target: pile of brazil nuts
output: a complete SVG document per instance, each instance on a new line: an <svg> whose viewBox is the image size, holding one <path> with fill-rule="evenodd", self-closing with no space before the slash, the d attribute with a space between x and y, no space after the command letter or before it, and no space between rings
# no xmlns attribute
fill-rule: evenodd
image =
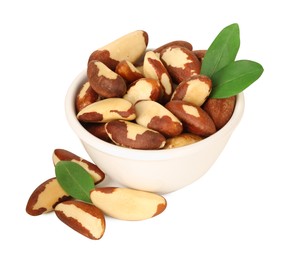
<svg viewBox="0 0 289 260"><path fill-rule="evenodd" d="M124 147L144 150L161 149L168 149L195 143L213 134L225 125L231 117L235 106L236 96L221 99L209 98L213 86L210 78L200 74L202 62L206 50L193 50L192 44L182 40L170 42L152 50L148 49L148 33L142 30L137 30L123 36L95 51L89 56L87 68L87 82L81 86L76 97L76 108L77 118L88 132L105 141Z"/></svg>
<svg viewBox="0 0 289 260"><path fill-rule="evenodd" d="M156 216L160 214L166 209L167 203L166 199L162 196L154 193L127 188L117 187L100 187L99 185L105 178L105 173L96 165L86 160L71 152L64 149L55 149L53 152L53 162L55 166L60 161L70 161L76 163L85 169L92 178L95 186L90 192L91 203L76 199L69 195L61 186L56 177L53 177L43 182L33 191L28 200L26 207L26 212L32 216L39 216L47 213L54 212L59 219L68 226L82 235L93 240L99 240L104 234L106 227L105 216L128 221L136 221L148 219Z"/></svg>

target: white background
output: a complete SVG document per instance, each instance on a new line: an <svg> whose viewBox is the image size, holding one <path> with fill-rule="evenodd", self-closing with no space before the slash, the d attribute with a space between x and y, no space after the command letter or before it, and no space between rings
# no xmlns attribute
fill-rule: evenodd
<svg viewBox="0 0 289 260"><path fill-rule="evenodd" d="M1 88L0 101L1 125L0 129L1 169L0 178L1 208L0 235L1 241L0 259L14 259L18 255L23 259L129 259L218 259L289 259L289 222L288 111L288 45L288 11L285 6L286 1L182 1L84 1L19 1L0 1L0 42ZM246 106L243 118L220 157L207 174L197 181L179 191L166 195L168 206L164 213L152 219L136 222L123 221L107 218L106 232L101 240L93 241L80 235L62 223L53 213L36 217L32 217L25 212L26 203L30 195L39 184L54 175L52 153L55 148L65 148L84 158L89 159L79 141L68 125L64 112L64 98L69 85L79 72L85 68L88 57L92 51L133 30L142 29L147 31L150 38L149 47L158 46L169 41L180 39L191 41L195 49L206 49L220 30L231 23L239 23L242 43L237 59L250 59L261 63L265 70L261 78L245 91Z"/></svg>

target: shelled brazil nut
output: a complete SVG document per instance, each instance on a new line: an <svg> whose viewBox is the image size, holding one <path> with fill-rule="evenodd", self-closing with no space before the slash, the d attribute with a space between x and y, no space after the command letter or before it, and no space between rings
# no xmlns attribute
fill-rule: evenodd
<svg viewBox="0 0 289 260"><path fill-rule="evenodd" d="M55 213L58 218L64 223L79 233L93 240L97 240L101 238L104 234L106 225L105 221L105 217L102 211L98 208L91 204L80 201L72 200L62 202L56 205L55 209Z"/></svg>
<svg viewBox="0 0 289 260"><path fill-rule="evenodd" d="M235 105L236 97L227 100L209 99L213 86L212 81L208 76L200 74L202 63L207 50L195 50L190 42L183 40L177 40L165 43L154 49L148 48L149 37L147 32L139 30L129 33L94 51L89 56L87 68L87 77L86 90L84 94L84 86L80 87L76 101L77 109L77 117L87 131L99 138L113 144L134 149L152 150L157 149L169 149L194 143L212 135L226 124L232 115ZM95 96L90 92L95 91ZM152 144L147 142L157 142Z"/></svg>
<svg viewBox="0 0 289 260"><path fill-rule="evenodd" d="M67 161L71 161L75 162L81 166L90 174L93 179L95 184L99 183L103 181L105 177L105 173L96 165L90 162L71 152L67 150L63 149L55 149L52 157L54 165L56 165L59 161L63 161L63 160Z"/></svg>
<svg viewBox="0 0 289 260"><path fill-rule="evenodd" d="M32 216L38 216L52 212L65 224L80 234L90 239L95 240L101 239L104 234L106 227L105 217L108 216L119 219L137 221L155 217L160 214L166 209L167 203L166 199L162 196L156 193L148 192L129 188L113 187L101 187L97 186L105 179L105 173L96 165L65 149L58 148L53 151L52 160L55 167L55 177L50 178L42 183L33 191L28 200L26 206L26 212ZM152 142L147 142L155 144L155 140ZM156 131L156 135L160 135ZM85 193L87 197L83 196Z"/></svg>

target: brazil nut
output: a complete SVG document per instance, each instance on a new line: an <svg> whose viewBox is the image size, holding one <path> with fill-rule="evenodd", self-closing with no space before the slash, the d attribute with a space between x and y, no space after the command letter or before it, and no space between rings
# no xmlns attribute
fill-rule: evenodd
<svg viewBox="0 0 289 260"><path fill-rule="evenodd" d="M159 80L160 83L162 87L163 91L162 103L164 103L168 101L172 95L173 87L172 81L170 75L160 59L159 58L156 53L152 51L147 51L144 58L143 68L143 72L146 78L153 78Z"/></svg>
<svg viewBox="0 0 289 260"><path fill-rule="evenodd" d="M132 103L122 98L108 98L93 103L87 106L80 111L77 115L78 120L85 122L97 123L97 122L101 123L106 122L113 120L119 119L130 120L134 120L136 116L134 107L133 107Z"/></svg>
<svg viewBox="0 0 289 260"><path fill-rule="evenodd" d="M126 100L127 100L133 104L140 100L152 100L157 101L161 98L162 94L162 88L158 80L151 78L141 78L141 79L134 81L129 87L127 93L122 97Z"/></svg>
<svg viewBox="0 0 289 260"><path fill-rule="evenodd" d="M236 96L231 96L233 97L223 98L222 99L216 98L208 98L204 105L203 104L203 109L208 113L213 120L215 124L217 129L221 129L228 122L232 115L234 111L236 100Z"/></svg>
<svg viewBox="0 0 289 260"><path fill-rule="evenodd" d="M192 144L200 141L204 139L203 138L197 135L189 133L181 133L181 134L167 139L165 144L164 149L170 149L184 146Z"/></svg>
<svg viewBox="0 0 289 260"><path fill-rule="evenodd" d="M183 127L181 122L178 118L162 105L157 102L148 100L138 101L135 105L136 115L136 122L141 125L148 128L155 130L167 137L170 137L178 135L183 131Z"/></svg>
<svg viewBox="0 0 289 260"><path fill-rule="evenodd" d="M26 212L31 215L33 216L37 216L42 214L45 213L51 212L59 202L61 202L70 199L70 197L62 188L55 177L47 180L40 184L33 192L29 198L26 207Z"/></svg>
<svg viewBox="0 0 289 260"><path fill-rule="evenodd" d="M189 132L200 136L205 137L209 136L216 132L216 128L214 123L211 117L200 107L194 105L186 101L178 100L172 100L164 106L169 110L184 124L184 128Z"/></svg>
<svg viewBox="0 0 289 260"><path fill-rule="evenodd" d="M92 203L97 207L102 210L105 214L109 216L117 219L135 221L148 219L156 216L163 212L166 208L167 204L166 199L162 196L154 193L138 190L128 188L112 187L103 187L97 188L91 191L90 196Z"/></svg>
<svg viewBox="0 0 289 260"><path fill-rule="evenodd" d="M166 48L161 52L160 57L166 67L172 78L174 82L178 84L184 80L185 80L190 77L197 74L200 74L201 64L199 60L193 52L183 47L174 46Z"/></svg>
<svg viewBox="0 0 289 260"><path fill-rule="evenodd" d="M58 218L64 223L68 226L82 235L93 240L97 240L102 237L105 231L106 224L104 215L102 211L95 206L81 201L69 200L58 204L55 208L55 213Z"/></svg>
<svg viewBox="0 0 289 260"><path fill-rule="evenodd" d="M183 100L192 103L197 106L201 106L203 104L210 94L212 89L212 82L210 78L204 75L195 75L181 82L176 88L173 93L171 100Z"/></svg>
<svg viewBox="0 0 289 260"><path fill-rule="evenodd" d="M159 56L161 52L165 49L169 47L176 46L187 48L189 50L193 50L193 47L191 43L183 40L175 40L177 41L172 41L162 45L153 50L158 56Z"/></svg>
<svg viewBox="0 0 289 260"><path fill-rule="evenodd" d="M144 77L140 70L136 67L132 63L127 60L122 60L124 61L120 61L116 67L115 72L119 75L125 80L127 84L129 84L139 79Z"/></svg>
<svg viewBox="0 0 289 260"><path fill-rule="evenodd" d="M70 161L74 162L78 164L82 167L90 174L93 179L95 184L96 184L102 181L105 177L105 175L103 171L96 165L90 162L71 152L64 149L56 149L53 151L53 155L52 157L54 165L55 165L60 161Z"/></svg>
<svg viewBox="0 0 289 260"><path fill-rule="evenodd" d="M142 30L138 30L129 33L98 49L91 54L89 58L88 63L93 60L97 60L102 62L108 67L112 70L114 70L119 62L123 60L127 60L133 63L137 61L141 57L145 51L148 44L148 33Z"/></svg>
<svg viewBox="0 0 289 260"><path fill-rule="evenodd" d="M82 123L83 127L91 134L100 139L104 141L109 142L111 141L107 134L105 130L105 123Z"/></svg>
<svg viewBox="0 0 289 260"><path fill-rule="evenodd" d="M99 100L99 96L91 87L89 82L87 82L83 84L78 92L78 93L76 97L76 111L78 112L83 108L90 104L95 102L95 101Z"/></svg>
<svg viewBox="0 0 289 260"><path fill-rule="evenodd" d="M119 120L115 120L106 123L105 128L109 136L114 143L120 146L129 148L147 150L153 150L162 148L165 144L166 139L163 135L158 132L140 125L129 121Z"/></svg>
<svg viewBox="0 0 289 260"><path fill-rule="evenodd" d="M93 60L88 65L87 72L88 80L93 90L102 97L107 98L118 97L122 97L125 93L127 89L126 84L123 78L109 68L103 63L102 62Z"/></svg>

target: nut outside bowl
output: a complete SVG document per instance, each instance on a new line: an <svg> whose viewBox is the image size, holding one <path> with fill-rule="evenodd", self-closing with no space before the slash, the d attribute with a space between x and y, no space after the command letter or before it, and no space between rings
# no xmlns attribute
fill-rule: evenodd
<svg viewBox="0 0 289 260"><path fill-rule="evenodd" d="M223 150L235 128L237 127L243 115L245 103L243 92L237 95L236 103L234 112L228 123L214 134L194 144L176 148L164 150L140 150L121 147L113 144L108 143L92 135L81 125L76 116L75 105L75 97L81 85L87 81L86 70L84 70L75 78L68 89L65 99L65 111L68 122L70 126L82 143L89 156L95 164L99 167L114 181L125 187L153 192L161 194L165 194L176 191L194 182L207 172L214 163Z"/></svg>

